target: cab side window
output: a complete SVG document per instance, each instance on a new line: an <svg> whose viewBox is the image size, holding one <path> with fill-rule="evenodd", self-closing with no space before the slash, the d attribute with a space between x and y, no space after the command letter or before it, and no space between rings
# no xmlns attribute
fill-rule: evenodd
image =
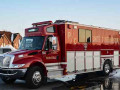
<svg viewBox="0 0 120 90"><path fill-rule="evenodd" d="M45 46L45 50L50 50L48 49L57 50L57 37L51 36L49 36L46 41Z"/></svg>
<svg viewBox="0 0 120 90"><path fill-rule="evenodd" d="M53 27L48 27L46 31L49 33L55 33L55 27L51 26Z"/></svg>

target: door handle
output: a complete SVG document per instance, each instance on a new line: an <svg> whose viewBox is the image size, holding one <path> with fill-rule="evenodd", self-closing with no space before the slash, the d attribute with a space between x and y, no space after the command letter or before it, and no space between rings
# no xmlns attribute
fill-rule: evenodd
<svg viewBox="0 0 120 90"><path fill-rule="evenodd" d="M59 56L56 56L56 59L59 60Z"/></svg>
<svg viewBox="0 0 120 90"><path fill-rule="evenodd" d="M46 52L46 54L49 54L51 52Z"/></svg>

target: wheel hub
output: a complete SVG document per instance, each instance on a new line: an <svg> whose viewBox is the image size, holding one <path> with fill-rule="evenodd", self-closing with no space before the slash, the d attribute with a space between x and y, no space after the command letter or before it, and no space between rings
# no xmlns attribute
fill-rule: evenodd
<svg viewBox="0 0 120 90"><path fill-rule="evenodd" d="M39 71L35 71L37 72L34 72L32 80L35 85L38 85L40 83L41 79L41 75Z"/></svg>
<svg viewBox="0 0 120 90"><path fill-rule="evenodd" d="M110 68L109 64L106 64L105 67L105 72L108 73L110 72Z"/></svg>

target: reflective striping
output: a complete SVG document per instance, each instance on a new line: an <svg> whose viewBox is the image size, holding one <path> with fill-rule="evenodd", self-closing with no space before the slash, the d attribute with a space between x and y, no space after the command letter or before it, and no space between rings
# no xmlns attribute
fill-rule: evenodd
<svg viewBox="0 0 120 90"><path fill-rule="evenodd" d="M62 68L58 69L53 69L55 68L51 69L46 69L49 71L47 72L51 72L54 71L52 72L57 71L63 71L63 69Z"/></svg>
<svg viewBox="0 0 120 90"><path fill-rule="evenodd" d="M116 56L120 56L120 55L101 55L101 57L111 57Z"/></svg>
<svg viewBox="0 0 120 90"><path fill-rule="evenodd" d="M48 69L46 70L51 69L60 69L61 68L59 64L59 66L57 65L55 66L54 64L53 66L49 66L45 67Z"/></svg>
<svg viewBox="0 0 120 90"><path fill-rule="evenodd" d="M45 66L51 66L56 65L67 64L67 62L60 62L58 63L45 63ZM111 57L116 56L120 56L120 55L101 55L101 57ZM80 56L81 58L84 57L82 58L87 57L100 57L100 55L95 55L97 56ZM77 56L74 58L78 58L78 56Z"/></svg>
<svg viewBox="0 0 120 90"><path fill-rule="evenodd" d="M115 50L113 49L99 49L102 50Z"/></svg>
<svg viewBox="0 0 120 90"><path fill-rule="evenodd" d="M60 63L45 63L45 66L51 66L60 65Z"/></svg>
<svg viewBox="0 0 120 90"><path fill-rule="evenodd" d="M61 64L67 64L67 62L61 62Z"/></svg>
<svg viewBox="0 0 120 90"><path fill-rule="evenodd" d="M113 57L115 55L101 55L101 57Z"/></svg>
<svg viewBox="0 0 120 90"><path fill-rule="evenodd" d="M60 62L58 63L45 63L45 66L54 66L63 64L67 64L67 62Z"/></svg>

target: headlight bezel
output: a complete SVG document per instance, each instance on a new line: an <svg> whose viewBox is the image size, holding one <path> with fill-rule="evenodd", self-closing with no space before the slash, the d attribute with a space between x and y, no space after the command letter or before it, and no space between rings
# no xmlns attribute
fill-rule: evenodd
<svg viewBox="0 0 120 90"><path fill-rule="evenodd" d="M10 68L20 68L24 66L26 64L12 64L12 67Z"/></svg>
<svg viewBox="0 0 120 90"><path fill-rule="evenodd" d="M11 57L7 56L5 56L2 63L3 68L9 68L11 60Z"/></svg>
<svg viewBox="0 0 120 90"><path fill-rule="evenodd" d="M2 67L0 68L11 68L12 66L12 62L13 64L14 58L16 56L8 54L7 54L4 54L0 55L0 56L4 57L2 61ZM7 63L9 61L9 62L8 66L5 66L6 62L7 59ZM8 59L9 57L9 60ZM6 60L5 61L5 59L6 59Z"/></svg>
<svg viewBox="0 0 120 90"><path fill-rule="evenodd" d="M7 64L5 62L9 61L9 62L8 66L6 66L3 64L4 65L0 68L20 68L24 66L26 64L13 64L13 62L15 58L15 56L14 55L6 54L2 54L4 55L0 55L1 56L5 57L4 58L2 63L4 63ZM8 58L10 59L6 61L5 59L9 59Z"/></svg>
<svg viewBox="0 0 120 90"><path fill-rule="evenodd" d="M14 60L15 56L13 55L5 55L11 57L11 60L8 68L11 68L12 66L12 64Z"/></svg>

